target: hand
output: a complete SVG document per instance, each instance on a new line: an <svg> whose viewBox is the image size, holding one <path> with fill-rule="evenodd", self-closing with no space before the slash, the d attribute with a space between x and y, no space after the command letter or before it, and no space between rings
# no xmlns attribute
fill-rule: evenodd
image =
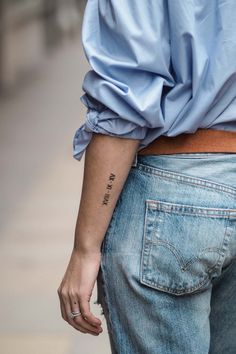
<svg viewBox="0 0 236 354"><path fill-rule="evenodd" d="M101 259L101 255L100 251L94 252L83 252L73 249L67 269L60 285L57 291L59 296L61 312L63 319L76 329L83 333L89 333L95 335L97 335L103 331L101 325L101 320L95 317L90 310L90 300L97 277L100 266ZM81 312L81 315L77 316L72 319L70 316L72 311Z"/></svg>

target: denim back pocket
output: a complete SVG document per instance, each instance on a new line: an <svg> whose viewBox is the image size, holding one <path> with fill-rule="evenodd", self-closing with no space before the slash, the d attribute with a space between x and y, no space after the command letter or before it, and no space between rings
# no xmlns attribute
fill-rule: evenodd
<svg viewBox="0 0 236 354"><path fill-rule="evenodd" d="M140 278L141 283L162 291L177 295L187 294L201 291L209 286L213 277L219 275L224 261L227 248L233 229L230 225L230 209L210 208L199 206L173 203L156 200L146 199L145 219L141 259Z"/></svg>

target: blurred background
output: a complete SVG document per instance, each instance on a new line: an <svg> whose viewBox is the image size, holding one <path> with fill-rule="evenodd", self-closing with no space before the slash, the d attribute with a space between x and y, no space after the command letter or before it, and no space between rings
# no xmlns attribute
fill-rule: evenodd
<svg viewBox="0 0 236 354"><path fill-rule="evenodd" d="M93 304L96 300L96 288L91 302L92 310L103 322L103 333L96 337L78 332L61 318L57 290L68 263L73 243L74 231L80 198L82 183L84 158L79 162L72 157L72 140L76 130L85 119L85 108L79 99L82 94L82 82L85 74L90 68L86 60L81 43L81 26L86 0L0 0L0 198L0 277L1 281L0 304L0 354L7 354L106 354L110 353L106 324L99 305Z"/></svg>

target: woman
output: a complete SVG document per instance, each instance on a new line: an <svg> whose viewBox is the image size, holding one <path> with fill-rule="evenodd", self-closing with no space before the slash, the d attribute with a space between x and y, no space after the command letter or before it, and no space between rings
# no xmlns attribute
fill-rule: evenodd
<svg viewBox="0 0 236 354"><path fill-rule="evenodd" d="M145 354L236 353L236 304L234 299L236 290L236 71L236 24L234 20L236 1L166 0L132 1L118 0L88 0L84 16L82 36L84 49L92 69L86 74L83 85L85 93L80 99L88 108L86 122L77 130L73 140L74 156L79 161L86 148L83 186L75 232L74 246L66 272L58 289L63 319L81 332L96 335L102 332L101 321L90 311L90 298L97 279L98 301L102 306L107 323L112 353Z"/></svg>

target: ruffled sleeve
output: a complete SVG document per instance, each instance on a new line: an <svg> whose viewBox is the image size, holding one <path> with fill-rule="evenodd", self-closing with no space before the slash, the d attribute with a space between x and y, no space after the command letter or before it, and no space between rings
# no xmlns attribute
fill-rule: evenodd
<svg viewBox="0 0 236 354"><path fill-rule="evenodd" d="M92 69L85 75L82 88L85 93L80 98L81 102L87 107L85 122L79 127L75 133L73 141L73 155L75 159L80 160L91 139L93 133L99 133L123 138L140 139L140 149L147 145L154 135L153 130L161 132L164 128L164 122L162 110L162 94L166 87L172 87L174 83L173 78L169 70L170 62L170 50L168 26L166 15L165 1L139 1L135 2L130 0L88 0L85 10L82 29L82 42L86 57Z"/></svg>
<svg viewBox="0 0 236 354"><path fill-rule="evenodd" d="M73 155L77 160L81 160L84 152L92 137L92 133L99 133L114 136L137 139L144 139L147 130L146 126L141 127L134 123L128 120L121 119L119 115L112 111L108 108L104 106L100 103L95 101L92 97L88 98L88 94L83 96L81 96L81 100L88 109L85 123L76 131L73 142Z"/></svg>

